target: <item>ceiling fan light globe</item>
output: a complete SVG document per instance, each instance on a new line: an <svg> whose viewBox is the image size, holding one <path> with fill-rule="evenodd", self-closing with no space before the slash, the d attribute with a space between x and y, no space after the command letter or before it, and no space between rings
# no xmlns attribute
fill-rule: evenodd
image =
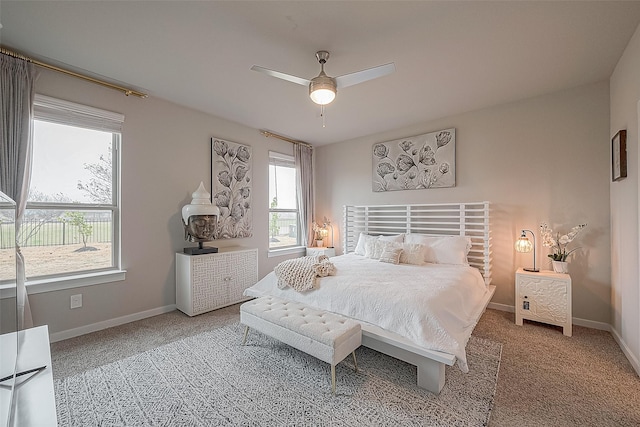
<svg viewBox="0 0 640 427"><path fill-rule="evenodd" d="M336 95L334 91L330 89L317 89L309 94L312 101L320 105L325 105L330 103L334 100Z"/></svg>
<svg viewBox="0 0 640 427"><path fill-rule="evenodd" d="M337 88L335 80L321 72L320 75L312 80L309 86L309 95L314 102L321 105L325 105L331 103L335 99Z"/></svg>

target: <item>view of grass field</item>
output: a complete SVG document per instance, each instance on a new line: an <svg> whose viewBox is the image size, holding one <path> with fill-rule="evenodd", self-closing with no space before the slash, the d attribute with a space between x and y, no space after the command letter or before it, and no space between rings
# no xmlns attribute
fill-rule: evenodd
<svg viewBox="0 0 640 427"><path fill-rule="evenodd" d="M108 268L112 266L112 243L96 243L89 245L96 250L82 251L78 252L77 250L83 248L83 243L60 246L23 247L21 251L25 259L25 269L27 279L40 276L89 270ZM0 250L0 280L15 279L15 255L14 248Z"/></svg>
<svg viewBox="0 0 640 427"><path fill-rule="evenodd" d="M19 242L25 261L26 278L107 268L112 266L111 221L87 221L91 231L86 237L86 245L89 249L84 251L85 243L78 227L60 219L48 221L28 220L23 222ZM6 221L0 223L0 281L14 278L15 262L15 223Z"/></svg>
<svg viewBox="0 0 640 427"><path fill-rule="evenodd" d="M21 251L25 258L26 275L28 279L41 276L107 268L112 267L111 221L90 222L93 230L87 240L87 246L92 250L80 251L84 247L82 237L76 228L62 221L52 221L40 225L40 228L21 244ZM0 281L14 278L15 253L14 248L14 223L0 223ZM273 234L270 238L269 248L276 248L294 246L297 242L295 222L289 219L280 219L272 229ZM37 226L37 222L27 222L22 226L27 233Z"/></svg>

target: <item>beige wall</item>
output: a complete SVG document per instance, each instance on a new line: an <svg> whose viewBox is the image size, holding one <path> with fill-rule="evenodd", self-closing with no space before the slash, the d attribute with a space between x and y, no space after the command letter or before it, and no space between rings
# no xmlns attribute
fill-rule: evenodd
<svg viewBox="0 0 640 427"><path fill-rule="evenodd" d="M525 228L538 232L539 223L546 220L556 229L566 231L577 223L588 222L588 227L576 243L584 248L571 260L570 268L573 284L573 316L598 322L610 323L609 154L609 84L605 81L600 83L513 103L502 105L345 142L321 147L316 150L316 217L329 216L339 225L343 204L371 204L424 203L458 201L489 201L493 203L493 225L494 283L498 288L492 302L514 306L514 272L520 266L529 266L532 262L532 254L516 254L513 247L520 229ZM455 188L373 193L371 187L371 147L375 143L438 130L456 127L456 161L457 183ZM546 248L542 248L538 239L538 258L543 268L550 269ZM342 247L338 236L336 246Z"/></svg>
<svg viewBox="0 0 640 427"><path fill-rule="evenodd" d="M638 166L638 103L640 97L640 26L630 41L623 55L619 61L610 80L611 92L611 111L610 138L621 129L627 129L628 178L610 184L611 202L611 217L612 315L612 326L616 337L637 371L640 371L640 314L639 263L638 200L639 183Z"/></svg>
<svg viewBox="0 0 640 427"><path fill-rule="evenodd" d="M488 200L494 203L494 283L499 287L493 302L513 306L513 280L516 267L531 264L531 254L517 254L511 249L520 228L536 229L540 221L549 221L555 226L566 228L584 220L590 224L579 242L585 249L572 262L574 316L601 322L610 322L609 193L609 87L607 82L596 84L511 104L499 106L342 143L321 147L316 150L317 217L329 216L336 225L336 246L340 246L341 207L346 203L414 203L463 200L473 201ZM291 152L291 145L274 139L265 139L256 130L152 97L142 100L43 70L37 84L38 93L122 113L125 117L122 157L123 266L127 271L126 281L34 295L30 299L36 325L49 324L50 332L55 333L175 304L174 253L185 246L179 213L200 181L209 182L209 139L215 136L253 146L254 178L253 199L254 237L216 243L217 246L240 245L259 248L259 277L271 270L283 258L267 258L267 181L255 178L267 175L267 151ZM457 137L457 184L456 188L378 193L372 193L370 151L372 143L442 129L455 126ZM76 293L83 293L83 308L69 310L69 296ZM545 257L538 255L539 263L548 268Z"/></svg>
<svg viewBox="0 0 640 427"><path fill-rule="evenodd" d="M202 180L210 192L210 138L214 136L253 146L253 210L254 234L252 238L216 241L218 247L239 245L259 248L259 277L263 276L283 258L267 258L268 228L268 150L292 153L291 144L271 138L266 139L253 129L152 97L145 99L124 96L118 92L55 73L43 71L37 82L37 93L125 114L122 141L122 252L123 268L127 270L126 281L31 295L30 299L35 325L48 324L50 332L54 333L172 305L175 301L175 253L192 244L184 241L180 214L182 206L191 201L191 194ZM69 310L69 295L83 293L83 308Z"/></svg>

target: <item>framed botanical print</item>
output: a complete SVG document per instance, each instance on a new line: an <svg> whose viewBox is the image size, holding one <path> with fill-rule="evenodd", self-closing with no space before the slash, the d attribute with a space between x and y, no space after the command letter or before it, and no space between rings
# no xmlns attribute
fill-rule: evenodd
<svg viewBox="0 0 640 427"><path fill-rule="evenodd" d="M621 130L613 137L611 150L612 156L612 181L617 181L627 177L627 163L626 140L626 130Z"/></svg>
<svg viewBox="0 0 640 427"><path fill-rule="evenodd" d="M384 192L389 191L455 187L455 145L456 141L455 128L373 144L372 152L373 165L372 184L373 192Z"/></svg>
<svg viewBox="0 0 640 427"><path fill-rule="evenodd" d="M212 202L221 210L214 238L217 239L252 237L252 202L251 198L252 186L252 151L250 146L236 143L216 138L211 138L211 164Z"/></svg>

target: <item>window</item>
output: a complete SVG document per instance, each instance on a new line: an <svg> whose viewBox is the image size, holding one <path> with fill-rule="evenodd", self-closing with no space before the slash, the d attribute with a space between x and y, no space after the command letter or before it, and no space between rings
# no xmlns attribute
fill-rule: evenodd
<svg viewBox="0 0 640 427"><path fill-rule="evenodd" d="M85 274L120 269L120 243L119 168L120 132L124 117L121 115L43 96L37 95L34 108L32 171L27 205L20 230L19 240L25 259L26 275L28 279Z"/></svg>
<svg viewBox="0 0 640 427"><path fill-rule="evenodd" d="M297 200L297 184L295 164L293 157L288 155L273 152L269 152L269 249L279 249L300 246L299 229L299 214Z"/></svg>

